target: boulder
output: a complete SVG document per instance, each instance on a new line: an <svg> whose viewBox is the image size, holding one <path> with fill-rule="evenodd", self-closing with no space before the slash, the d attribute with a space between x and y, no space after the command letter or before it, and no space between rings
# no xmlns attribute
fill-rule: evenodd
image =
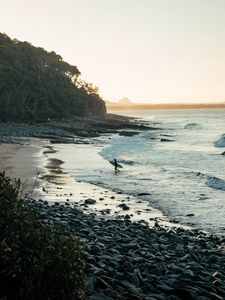
<svg viewBox="0 0 225 300"><path fill-rule="evenodd" d="M87 199L86 199L84 203L87 205L92 205L96 203L96 200L89 198Z"/></svg>

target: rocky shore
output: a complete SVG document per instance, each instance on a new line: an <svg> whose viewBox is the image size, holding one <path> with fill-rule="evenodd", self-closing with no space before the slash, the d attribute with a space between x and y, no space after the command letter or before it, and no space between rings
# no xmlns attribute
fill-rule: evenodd
<svg viewBox="0 0 225 300"><path fill-rule="evenodd" d="M57 202L49 204L47 201L26 199L24 203L39 213L38 222L53 224L59 223L70 228L74 233L79 236L84 246L84 255L86 279L85 284L85 299L95 300L126 299L176 300L183 299L198 299L202 300L211 299L220 300L225 299L225 238L211 235L197 230L186 230L182 228L161 227L157 221L152 229L143 222L132 222L127 216L120 218L102 218L94 212L87 214L78 203L68 201L63 204ZM31 137L43 138L51 143L92 143L90 137L96 137L101 134L116 133L129 136L145 130L158 129L137 121L132 122L129 118L117 116L116 121L113 115L108 115L106 119L99 120L91 119L77 119L72 121L56 120L47 122L44 124L0 123L0 143L25 143ZM48 145L43 154L53 153L52 147ZM120 204L123 210L125 204ZM26 155L26 164L28 159Z"/></svg>
<svg viewBox="0 0 225 300"><path fill-rule="evenodd" d="M144 122L134 121L134 119L124 116L106 114L104 118L99 118L77 117L72 119L50 120L43 123L14 123L10 122L0 123L0 143L16 143L23 144L27 139L32 137L37 138L47 139L52 143L89 143L91 137L98 137L102 134L118 133L122 135L130 136L138 133L144 130L154 130L158 128L154 127L151 127L144 124Z"/></svg>
<svg viewBox="0 0 225 300"><path fill-rule="evenodd" d="M220 300L225 299L225 238L215 236L195 230L185 230L181 228L162 228L156 223L153 229L140 222L134 223L126 219L105 220L96 218L95 214L85 214L73 204L68 203L61 205L57 202L50 206L47 202L27 199L26 204L39 213L39 222L54 224L59 223L70 228L81 240L84 245L84 251L85 271L87 276L85 284L85 298L92 300L129 299L149 299L154 300L175 299L197 299L202 300L211 299Z"/></svg>

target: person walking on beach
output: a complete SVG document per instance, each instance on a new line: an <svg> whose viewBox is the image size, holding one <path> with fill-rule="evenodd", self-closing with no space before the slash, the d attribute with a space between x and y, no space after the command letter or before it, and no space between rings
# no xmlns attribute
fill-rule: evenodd
<svg viewBox="0 0 225 300"><path fill-rule="evenodd" d="M118 168L118 164L116 159L114 159L114 161L115 173L119 171Z"/></svg>

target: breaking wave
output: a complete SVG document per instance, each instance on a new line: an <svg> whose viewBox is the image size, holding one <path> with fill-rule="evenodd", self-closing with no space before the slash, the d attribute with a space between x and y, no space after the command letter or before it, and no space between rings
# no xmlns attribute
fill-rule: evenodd
<svg viewBox="0 0 225 300"><path fill-rule="evenodd" d="M214 146L217 147L225 147L225 134L223 134L218 140L214 142Z"/></svg>
<svg viewBox="0 0 225 300"><path fill-rule="evenodd" d="M120 160L119 162L123 164L130 165L134 165L141 164L132 160Z"/></svg>
<svg viewBox="0 0 225 300"><path fill-rule="evenodd" d="M198 128L199 127L200 128L201 127L199 123L191 122L193 123L189 123L184 126L185 130L186 129Z"/></svg>
<svg viewBox="0 0 225 300"><path fill-rule="evenodd" d="M225 181L221 179L214 176L210 177L208 177L206 184L208 186L212 188L217 189L224 190L225 192Z"/></svg>

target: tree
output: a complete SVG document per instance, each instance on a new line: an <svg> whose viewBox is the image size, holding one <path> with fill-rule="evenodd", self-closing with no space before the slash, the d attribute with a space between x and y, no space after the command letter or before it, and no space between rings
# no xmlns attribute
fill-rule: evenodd
<svg viewBox="0 0 225 300"><path fill-rule="evenodd" d="M6 35L0 33L0 120L34 121L45 120L49 117L52 118L70 118L77 115L91 115L102 116L106 111L105 104L98 94L98 90L95 86L80 79L80 72L76 66L71 65L64 61L61 56L57 54L53 51L49 53L40 47L35 47L27 42L21 42L16 39L12 40Z"/></svg>

